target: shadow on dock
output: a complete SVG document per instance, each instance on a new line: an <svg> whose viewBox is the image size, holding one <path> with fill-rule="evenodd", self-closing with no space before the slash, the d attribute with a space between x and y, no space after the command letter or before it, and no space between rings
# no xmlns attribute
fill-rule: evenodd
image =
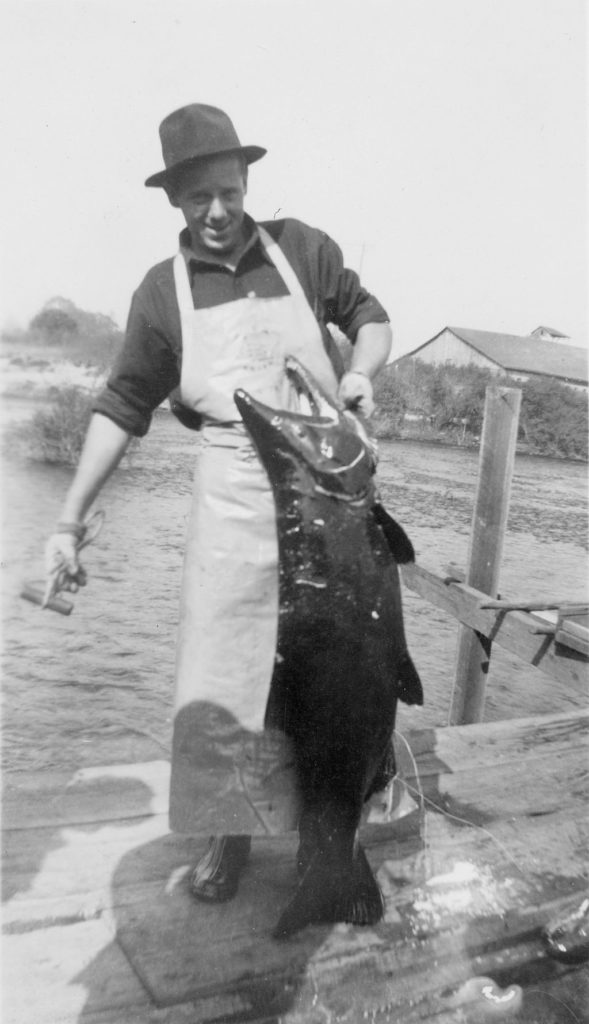
<svg viewBox="0 0 589 1024"><path fill-rule="evenodd" d="M113 873L111 893L113 924L117 934L111 946L102 950L74 980L84 985L87 995L81 1018L104 1007L104 991L112 977L113 958L121 949L154 1005L163 1007L199 1001L199 1021L209 1022L258 1020L282 1016L296 1003L309 961L331 929L314 929L298 941L280 945L270 937L279 912L295 882L293 842L262 840L253 843L252 860L242 879L238 895L230 904L210 906L196 902L187 890L190 869L203 850L203 841L168 835L137 847L122 856Z"/></svg>
<svg viewBox="0 0 589 1024"><path fill-rule="evenodd" d="M70 974L68 984L49 996L56 1018L82 1022L102 1015L111 1007L127 1007L126 1022L145 1021L159 1008L198 1003L199 1022L271 1020L287 1013L298 999L300 988L307 978L307 966L332 928L314 928L285 944L272 939L271 932L295 885L295 836L254 840L251 858L236 898L228 904L210 906L196 902L187 889L190 871L207 840L167 833L167 813L161 813L166 779L152 787L131 774L140 766L122 766L116 770L87 769L69 778L48 777L6 780L3 897L6 906L5 929L22 949L21 973L27 958L25 946L44 945L48 981L53 966L62 974L64 964L80 963L81 969ZM13 1020L34 1019L24 1011Z"/></svg>

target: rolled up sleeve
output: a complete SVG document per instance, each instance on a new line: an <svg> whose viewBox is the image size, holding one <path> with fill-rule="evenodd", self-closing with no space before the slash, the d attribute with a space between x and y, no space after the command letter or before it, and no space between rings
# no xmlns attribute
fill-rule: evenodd
<svg viewBox="0 0 589 1024"><path fill-rule="evenodd" d="M127 432L136 436L144 436L148 431L154 411L179 383L178 361L164 334L157 329L138 291L132 301L123 347L114 365L104 388L93 403L93 410L106 416Z"/></svg>

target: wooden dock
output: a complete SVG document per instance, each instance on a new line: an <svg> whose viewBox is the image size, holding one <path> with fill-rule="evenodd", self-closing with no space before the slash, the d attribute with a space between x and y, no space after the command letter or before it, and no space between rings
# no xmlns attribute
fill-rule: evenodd
<svg viewBox="0 0 589 1024"><path fill-rule="evenodd" d="M456 1001L456 992L469 977L489 976L500 986L523 986L523 1010L514 1020L528 1024L574 1024L589 1021L589 981L586 965L566 965L546 955L540 930L553 916L579 904L587 887L589 824L587 813L589 713L579 713L425 730L396 738L412 809L383 836L368 828L364 840L386 898L386 918L377 928L312 927L286 943L272 940L269 934L294 885L295 836L257 842L236 901L215 907L195 903L187 890L187 872L203 846L200 841L167 833L167 762L88 769L69 777L25 773L5 776L3 856L4 910L3 976L4 1024L202 1024L248 1021L289 1024L341 1024L432 1021L436 1024L471 1024L479 1019L473 1007Z"/></svg>
<svg viewBox="0 0 589 1024"><path fill-rule="evenodd" d="M395 736L406 815L387 828L366 827L362 838L386 899L386 917L377 927L311 927L285 943L271 939L271 931L295 884L296 835L256 841L236 899L220 906L199 905L189 894L187 877L205 844L167 831L169 765L163 761L85 769L72 776L31 773L6 774L3 810L3 1024L362 1024L483 1024L515 1008L512 994L523 1000L514 1020L522 1024L589 1024L589 971L586 963L565 963L550 956L541 938L544 925L579 907L586 896L589 864L589 711L489 723L482 722L491 646L498 644L580 693L586 693L589 655L588 605L536 600L515 604L497 597L498 576L517 432L519 392L494 386L488 390L468 566L463 580L440 577L421 566L404 566L403 583L457 620L461 637L450 717L452 728L434 728ZM480 977L491 979L500 992L484 1009L465 984Z"/></svg>

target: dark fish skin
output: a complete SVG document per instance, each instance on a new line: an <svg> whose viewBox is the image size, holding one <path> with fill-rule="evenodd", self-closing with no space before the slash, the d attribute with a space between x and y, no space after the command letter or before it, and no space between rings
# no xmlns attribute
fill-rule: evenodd
<svg viewBox="0 0 589 1024"><path fill-rule="evenodd" d="M290 358L286 368L297 387L309 400L313 415L285 412L262 405L244 391L235 391L235 401L269 477L275 499L280 568L277 652L266 714L266 728L282 730L292 741L302 809L299 825L299 886L276 926L274 937L285 938L309 924L341 922L372 925L384 915L382 895L356 835L365 798L387 783L397 700L422 704L421 683L406 648L397 561L413 560L411 541L378 502L374 479L375 460L367 438L355 417L338 411L300 364Z"/></svg>

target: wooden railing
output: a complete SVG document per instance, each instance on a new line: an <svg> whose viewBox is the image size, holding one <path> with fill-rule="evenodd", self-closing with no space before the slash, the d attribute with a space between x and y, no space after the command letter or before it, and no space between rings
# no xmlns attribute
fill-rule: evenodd
<svg viewBox="0 0 589 1024"><path fill-rule="evenodd" d="M439 608L454 616L460 624L456 669L449 718L449 725L482 722L492 643L496 643L554 678L586 691L588 678L589 651L588 604L570 606L565 602L532 602L520 605L496 600L512 483L521 396L520 389L491 385L486 392L485 412L480 451L478 480L474 506L465 579L443 578L416 564L402 567L403 581L408 587ZM537 604L554 609L554 623L542 622L530 613Z"/></svg>

